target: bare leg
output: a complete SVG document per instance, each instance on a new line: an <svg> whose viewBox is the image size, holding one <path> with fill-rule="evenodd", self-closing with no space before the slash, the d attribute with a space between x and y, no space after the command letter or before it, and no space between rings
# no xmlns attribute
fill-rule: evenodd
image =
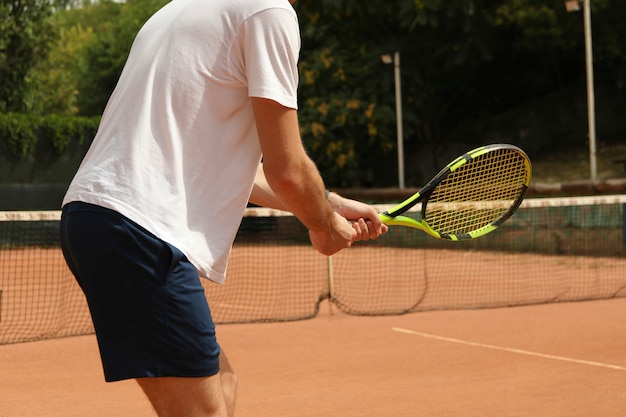
<svg viewBox="0 0 626 417"><path fill-rule="evenodd" d="M152 404L159 417L234 417L238 380L223 350L220 354L220 373L210 377L188 378L165 377L161 378L140 378L136 380Z"/></svg>
<svg viewBox="0 0 626 417"><path fill-rule="evenodd" d="M231 366L223 350L220 352L220 372L223 391L229 417L233 417L234 415L237 396L238 379Z"/></svg>
<svg viewBox="0 0 626 417"><path fill-rule="evenodd" d="M150 378L140 378L136 380L152 404L159 417L225 417L229 416L221 381L220 373L209 377L189 378L168 377Z"/></svg>

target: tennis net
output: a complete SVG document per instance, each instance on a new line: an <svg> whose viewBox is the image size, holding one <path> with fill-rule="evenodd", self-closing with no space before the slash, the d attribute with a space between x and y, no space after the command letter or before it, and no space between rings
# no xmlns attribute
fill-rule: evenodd
<svg viewBox="0 0 626 417"><path fill-rule="evenodd" d="M289 213L261 208L247 209L234 244L226 284L221 286L202 280L217 324L296 320L315 317L322 300L351 315L388 315L439 309L471 309L619 297L626 296L625 195L569 198L526 199L516 214L496 231L480 239L458 242L438 240L413 229L396 226L377 241L361 242L331 257L321 256L310 246L305 228ZM64 262L58 242L59 211L43 212L0 212L0 344L92 333L93 329L84 297ZM381 211L392 206L376 206Z"/></svg>

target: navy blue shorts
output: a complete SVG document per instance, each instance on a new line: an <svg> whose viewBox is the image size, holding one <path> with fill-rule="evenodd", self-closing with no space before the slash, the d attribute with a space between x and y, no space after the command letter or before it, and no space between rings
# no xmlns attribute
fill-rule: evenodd
<svg viewBox="0 0 626 417"><path fill-rule="evenodd" d="M215 327L199 276L195 268L177 248L159 239L140 226L114 211L82 202L74 202L64 206L61 224L61 245L67 263L86 296L97 336L106 381L146 377L197 377L215 375L219 370L219 347L215 335Z"/></svg>

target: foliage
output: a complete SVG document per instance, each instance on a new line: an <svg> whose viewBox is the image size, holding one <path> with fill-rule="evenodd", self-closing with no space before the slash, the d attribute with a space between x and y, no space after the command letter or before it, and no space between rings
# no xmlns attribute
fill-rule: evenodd
<svg viewBox="0 0 626 417"><path fill-rule="evenodd" d="M582 13L567 13L562 0L508 0L504 1L474 0L445 1L441 0L389 0L385 2L342 0L299 0L298 7L303 29L303 78L308 81L307 62L317 56L321 50L328 50L325 59L337 64L345 72L353 72L342 90L330 73L316 79L314 85L301 88L305 103L309 96L337 96L338 92L350 91L352 98L366 99L387 112L384 116L377 111L380 140L393 147L393 81L390 70L374 63L381 52L401 51L403 104L404 110L405 149L408 158L426 148L444 147L450 140L483 141L488 139L465 134L470 127L496 117L506 111L580 84L586 75ZM625 96L625 52L619 41L626 36L626 26L619 24L626 15L625 1L592 0L595 81L614 86L614 94ZM380 148L363 147L357 152L353 162L362 169L373 165L362 158L367 152L379 155ZM333 136L327 135L317 140L323 141ZM306 118L305 123L314 123ZM414 178L409 182L420 182Z"/></svg>
<svg viewBox="0 0 626 417"><path fill-rule="evenodd" d="M40 121L40 117L36 116L31 116L24 114L11 114L13 113L3 114L0 113L0 137L6 141L9 149L13 154L21 156L26 156L34 150L37 142L37 133L33 126L38 125Z"/></svg>
<svg viewBox="0 0 626 417"><path fill-rule="evenodd" d="M84 79L89 70L87 63L84 57L84 51L94 35L92 28L77 24L61 31L60 36L49 56L34 72L33 77L37 82L39 88L34 92L36 105L31 109L31 113L38 114L56 114L73 115L78 113L78 97L79 93L78 80ZM57 21L61 21L62 15L58 13L54 16Z"/></svg>
<svg viewBox="0 0 626 417"><path fill-rule="evenodd" d="M300 64L300 124L305 144L331 186L394 185L396 128L393 66L380 62L381 54L400 51L406 159L433 148L444 147L452 140L484 140L467 134L504 113L581 84L585 79L583 13L567 13L562 0L361 0L298 0L295 4L302 30L302 50ZM46 8L42 0L11 1L0 4L0 75L2 79L0 106L35 114L100 115L121 71L135 35L142 23L168 0L129 0L125 3L110 1L51 0L54 9ZM626 0L592 0L595 82L610 86L614 95L626 95L626 48L621 40L626 38ZM23 3L33 5L29 12L40 11L27 19L16 12ZM49 56L46 52L58 29L59 38ZM25 138L18 143L27 143L28 132L15 129ZM406 178L411 183L419 183L423 178ZM8 35L20 31L17 42ZM18 43L24 52L14 52ZM50 21L50 10L57 10Z"/></svg>
<svg viewBox="0 0 626 417"><path fill-rule="evenodd" d="M81 16L79 22L89 22L94 34L85 45L84 57L87 71L78 81L78 102L79 114L87 116L101 114L116 84L124 65L136 34L145 21L157 10L165 4L168 0L130 0L122 4L107 0L72 12Z"/></svg>
<svg viewBox="0 0 626 417"><path fill-rule="evenodd" d="M53 9L47 0L5 0L0 3L0 80L0 111L30 111L33 103L30 93L35 87L29 77L35 67L46 58L52 43L57 36L56 29L50 21Z"/></svg>
<svg viewBox="0 0 626 417"><path fill-rule="evenodd" d="M395 136L391 135L393 127L389 125L390 120L394 120L393 111L387 103L379 101L374 89L363 80L364 89L354 88L353 80L361 76L354 67L346 63L343 57L334 54L331 47L313 51L301 60L300 69L301 73L299 115L301 123L301 132L305 145L330 184L337 186L346 186L367 185L372 182L361 171L361 167L372 166L380 156L390 152L394 147ZM358 54L353 59L361 58Z"/></svg>
<svg viewBox="0 0 626 417"><path fill-rule="evenodd" d="M488 40L489 20L486 15L474 12L469 2L416 1L390 0L382 8L379 3L332 0L300 0L297 4L302 28L303 48L301 64L301 109L304 139L321 167L328 158L329 149L344 152L334 159L336 167L322 169L325 173L338 171L337 160L350 162L352 175L333 175L331 181L339 185L364 185L362 171L377 169L370 176L376 181L366 180L365 185L380 185L382 181L389 182L389 166L395 156L395 102L393 66L387 66L381 62L381 55L400 51L402 92L404 112L404 133L409 148L418 148L420 143L437 140L440 135L438 125L448 112L459 92L467 88L482 63L493 59ZM353 110L345 106L331 106L330 110L337 109L333 117L347 120L348 124L314 137L309 133L327 117L307 108L338 99L346 103L356 100L373 113L370 119L344 117ZM318 146L318 142L325 143L326 147ZM325 151L318 154L317 149Z"/></svg>
<svg viewBox="0 0 626 417"><path fill-rule="evenodd" d="M21 157L34 153L40 138L50 142L57 153L60 154L70 146L83 144L87 140L91 140L96 131L101 117L75 117L54 115L44 116L14 113L0 113L0 146L4 140L8 149L14 156Z"/></svg>
<svg viewBox="0 0 626 417"><path fill-rule="evenodd" d="M39 87L31 91L33 106L28 112L39 114L77 114L88 116L101 114L122 70L135 35L145 20L166 2L166 0L138 0L122 3L109 0L78 2L74 0L54 0L56 10L52 22L59 31L59 35L47 60L43 60L36 68L32 77Z"/></svg>

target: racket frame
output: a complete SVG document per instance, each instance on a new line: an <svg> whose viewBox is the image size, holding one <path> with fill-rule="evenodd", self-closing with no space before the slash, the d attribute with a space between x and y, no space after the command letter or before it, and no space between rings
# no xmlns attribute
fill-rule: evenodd
<svg viewBox="0 0 626 417"><path fill-rule="evenodd" d="M525 152L516 146L508 144L491 144L476 148L460 156L446 166L421 189L410 197L397 205L379 214L383 222L387 225L394 225L417 228L436 238L455 241L464 240L483 236L495 230L517 210L528 192L531 174L531 163ZM520 193L514 203L497 219L491 223L468 233L460 234L443 234L433 229L422 218L421 214L428 202L428 198L440 182L453 172L472 160L484 154L503 149L508 149L516 151L523 157L528 175ZM422 211L417 219L402 215L420 202L422 203Z"/></svg>

